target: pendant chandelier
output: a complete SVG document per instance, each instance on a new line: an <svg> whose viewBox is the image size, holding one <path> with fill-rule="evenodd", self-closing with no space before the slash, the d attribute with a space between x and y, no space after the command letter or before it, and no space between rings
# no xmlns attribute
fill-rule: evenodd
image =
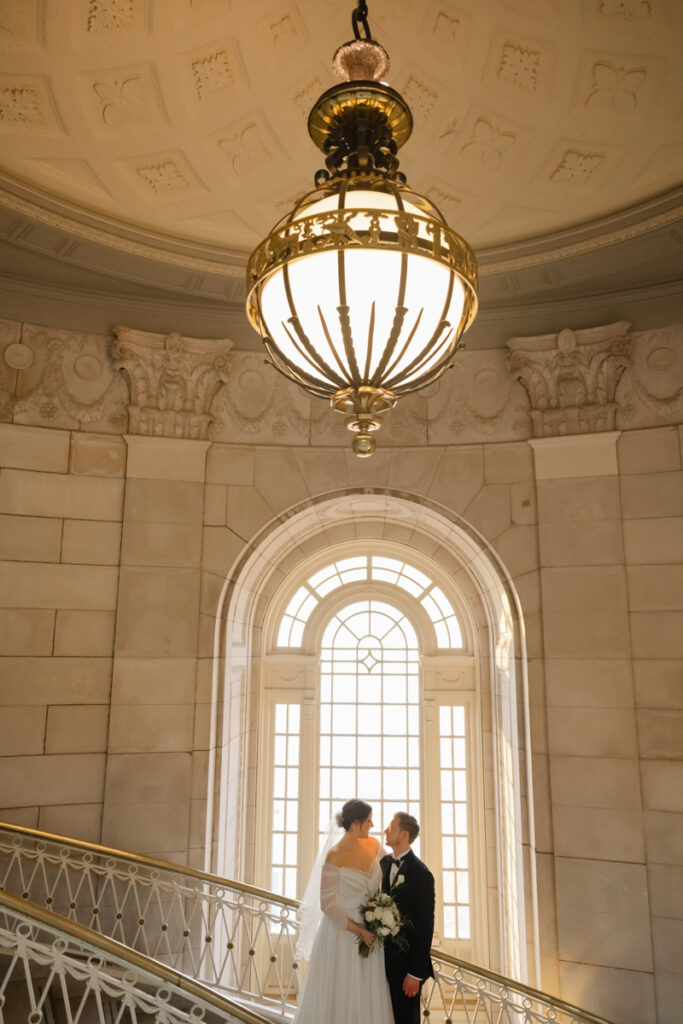
<svg viewBox="0 0 683 1024"><path fill-rule="evenodd" d="M382 415L394 406L399 397L428 386L444 373L477 311L477 263L471 248L447 223L434 203L410 188L398 167L397 150L409 139L413 124L410 109L400 94L381 81L390 68L385 50L370 37L367 3L359 2L351 15L355 39L336 50L332 67L342 82L326 91L315 104L308 119L308 133L325 155L326 168L315 173L315 190L304 196L252 253L247 270L247 313L252 324L260 333L272 366L312 395L329 400L332 408L344 414L357 456L372 455Z"/></svg>

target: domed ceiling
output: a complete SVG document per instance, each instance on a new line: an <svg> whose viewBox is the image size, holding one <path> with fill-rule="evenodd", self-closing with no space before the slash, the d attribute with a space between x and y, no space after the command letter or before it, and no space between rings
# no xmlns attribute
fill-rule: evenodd
<svg viewBox="0 0 683 1024"><path fill-rule="evenodd" d="M246 254L311 184L323 158L307 137L306 119L315 98L334 83L329 61L336 47L351 36L351 0L1 0L0 5L0 182L4 206L59 225L77 235L89 235L115 249L135 237L142 252L186 247L187 265L229 266L236 277ZM683 25L683 3L667 0L369 0L371 29L392 58L388 80L412 106L416 129L400 156L410 185L427 194L480 254L568 231L636 208L627 230L637 234L639 221L673 216L657 205L680 181L683 162L683 115L680 49Z"/></svg>

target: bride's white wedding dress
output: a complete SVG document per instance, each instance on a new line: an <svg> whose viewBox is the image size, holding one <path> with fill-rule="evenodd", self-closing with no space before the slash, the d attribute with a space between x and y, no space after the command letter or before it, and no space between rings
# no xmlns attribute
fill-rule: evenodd
<svg viewBox="0 0 683 1024"><path fill-rule="evenodd" d="M367 959L360 957L355 935L345 929L347 916L360 924L359 906L367 896L376 892L381 887L381 869L377 857L367 872L347 867L323 865L321 883L321 904L324 914L313 944L305 982L293 1024L394 1024L390 995L385 973L384 955L382 947L372 949Z"/></svg>

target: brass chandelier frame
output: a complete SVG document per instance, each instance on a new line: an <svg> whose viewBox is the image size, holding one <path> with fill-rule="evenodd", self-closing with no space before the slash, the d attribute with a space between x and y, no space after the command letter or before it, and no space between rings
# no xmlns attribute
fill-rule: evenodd
<svg viewBox="0 0 683 1024"><path fill-rule="evenodd" d="M260 302L262 285L278 268L284 268L287 289L286 268L297 260L317 252L366 249L402 253L402 279L406 274L406 255L413 254L423 256L449 268L467 288L460 329L465 331L477 313L477 266L473 253L465 241L443 221L404 210L392 211L353 207L293 219L275 229L256 249L249 260L247 276L249 290L247 304L249 318L260 330L264 325ZM442 317L428 347L394 379L390 368L401 359L396 349L407 310L402 304L403 296L399 295L393 328L382 358L371 378L369 374L373 348L371 324L365 368L357 365L344 304L339 307L341 329L353 387L378 387L383 376L382 388L397 396L419 390L445 370L455 349L448 347L443 359L434 367L432 358L435 350L444 345L454 326ZM329 329L321 314L322 328L338 365L336 369L323 359L304 332L289 293L292 310L290 340L301 356L330 380L325 387L314 377L300 370L298 383L316 397L332 399L339 391L348 388L347 370L334 347ZM288 376L292 376L291 365L285 361L273 339L266 336L263 343L276 366ZM342 295L344 268L340 262L339 275ZM419 371L426 362L433 363L424 375ZM443 312L450 304L453 280ZM358 224L359 217L366 222L362 228ZM387 222L393 225L393 230L386 230Z"/></svg>
<svg viewBox="0 0 683 1024"><path fill-rule="evenodd" d="M395 405L398 397L418 390L437 380L451 365L451 358L462 345L460 338L477 313L477 262L467 242L448 226L436 206L410 189L398 167L397 151L411 135L413 124L410 109L400 94L378 79L389 69L387 53L370 37L366 3L359 3L352 16L355 39L339 48L332 63L337 73L348 79L323 93L312 109L307 125L312 140L325 155L325 167L315 174L316 191L304 197L253 252L247 266L247 314L254 328L260 333L270 361L277 370L313 396L329 400L332 407L346 415L346 427L356 435L352 446L357 455L370 456L376 447L372 434L381 426L380 416ZM375 339L375 302L372 306L363 367L357 364L346 285L345 253L356 251L394 252L401 255L396 304L388 338ZM334 332L318 304L320 330L330 354L326 359L304 329L291 288L289 268L298 261L325 252L337 252L339 303L335 308ZM410 256L432 260L450 272L445 300L433 333L408 365L400 365L419 327L425 308L408 309L405 305ZM281 271L290 316L280 324L298 361L287 357L270 334L262 305L263 291L269 277ZM388 208L345 205L357 190L386 194ZM457 280L463 291L463 305L458 324L447 320ZM328 197L337 200L336 208L307 215L306 208ZM384 346L381 358L371 371L378 344ZM342 340L335 347L333 333ZM359 24L364 28L365 39L361 38Z"/></svg>

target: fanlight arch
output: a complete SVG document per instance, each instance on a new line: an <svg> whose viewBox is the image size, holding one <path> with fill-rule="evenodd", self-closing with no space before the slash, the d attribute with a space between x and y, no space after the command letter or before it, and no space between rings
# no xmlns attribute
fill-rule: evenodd
<svg viewBox="0 0 683 1024"><path fill-rule="evenodd" d="M268 643L272 648L310 648L311 642L304 642L304 633L309 622L317 620L316 612L331 593L343 593L354 585L358 591L369 583L380 593L384 583L385 592L411 609L410 614L424 620L430 650L471 652L473 631L464 603L456 587L432 560L420 553L418 557L406 557L406 550L402 546L385 542L352 541L333 546L323 559L318 555L306 560L273 600L269 614L270 632Z"/></svg>
<svg viewBox="0 0 683 1024"><path fill-rule="evenodd" d="M387 492L345 492L325 495L294 508L267 525L244 550L225 582L216 617L212 707L215 739L211 754L208 823L212 869L247 878L255 878L257 805L263 778L255 751L270 740L258 733L263 709L260 705L265 643L272 643L275 626L298 586L309 578L312 553L317 557L319 570L332 563L329 541L350 537L373 553L382 545L401 549L405 563L411 563L413 553L439 567L439 582L452 581L460 602L454 610L462 628L464 647L440 652L435 641L421 659L423 678L433 688L458 689L458 660L470 659L481 685L482 739L493 785L486 796L486 843L490 867L487 915L491 923L486 948L478 956L481 962L515 977L531 981L538 977L538 952L533 819L528 737L528 714L524 630L519 603L512 581L492 547L460 517L423 499ZM270 652L285 685L316 677L315 658L306 647L278 649L276 642ZM301 705L301 722L316 714L315 703ZM438 657L452 662L449 670L434 667ZM282 591L283 576L289 578L290 588ZM355 587L364 587L368 581L355 581Z"/></svg>

